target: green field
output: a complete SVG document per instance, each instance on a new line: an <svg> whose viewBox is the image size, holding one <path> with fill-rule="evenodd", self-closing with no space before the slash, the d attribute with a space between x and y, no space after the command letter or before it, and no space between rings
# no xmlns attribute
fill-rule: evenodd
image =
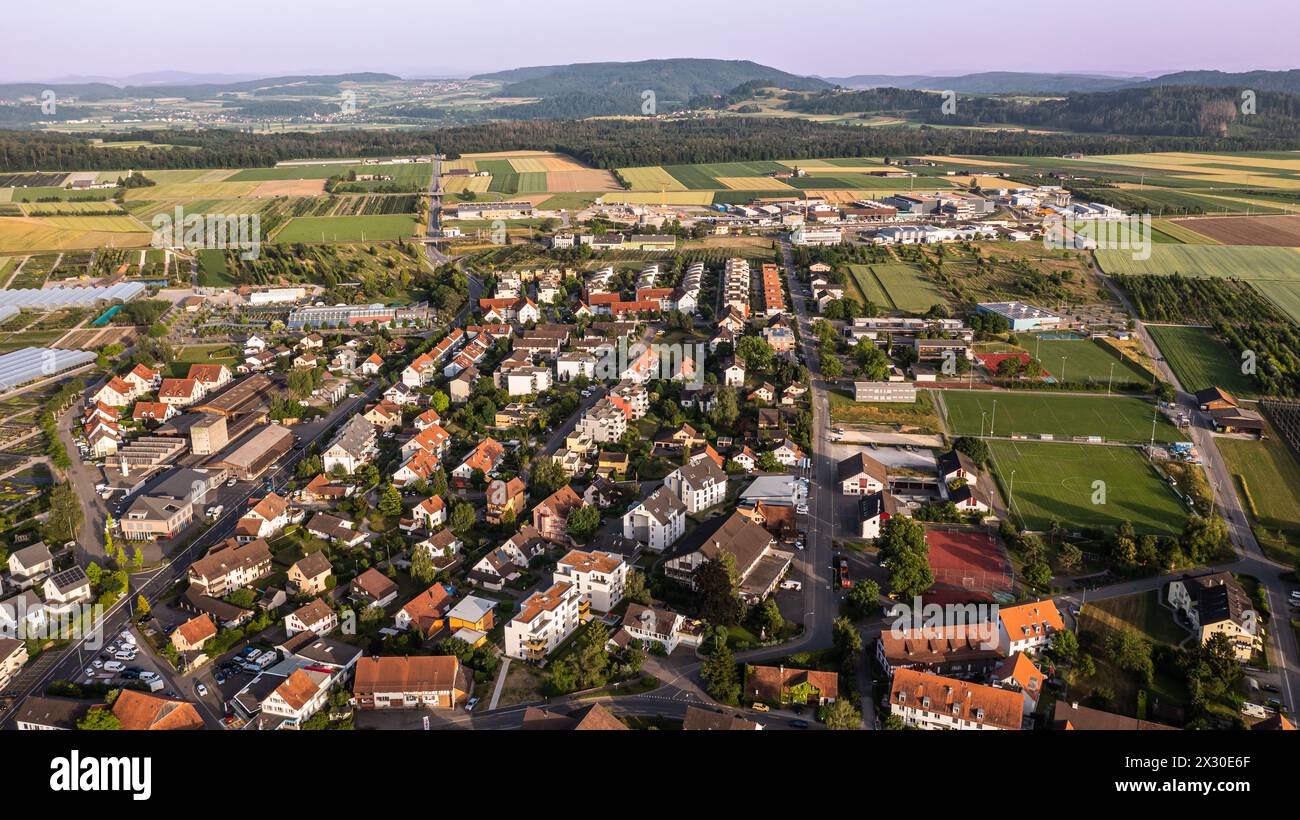
<svg viewBox="0 0 1300 820"><path fill-rule="evenodd" d="M664 170L689 190L698 190L721 189L726 187L705 170L708 166L698 165L674 165L670 166L664 166Z"/></svg>
<svg viewBox="0 0 1300 820"><path fill-rule="evenodd" d="M1227 347L1220 342L1209 329L1200 327L1163 325L1146 325L1148 329L1183 388L1192 392L1216 385L1239 397L1254 398L1256 394L1252 379L1241 372L1240 363Z"/></svg>
<svg viewBox="0 0 1300 820"><path fill-rule="evenodd" d="M1099 250L1095 252L1098 262L1106 273L1166 275L1176 273L1191 277L1230 277L1248 280L1275 279L1285 281L1300 281L1300 251L1286 247L1152 244L1150 259L1134 260L1130 251L1114 250Z"/></svg>
<svg viewBox="0 0 1300 820"><path fill-rule="evenodd" d="M290 220L276 234L273 241L280 243L303 242L334 242L394 240L413 236L417 223L415 216L406 214L390 215L335 217L296 217Z"/></svg>
<svg viewBox="0 0 1300 820"><path fill-rule="evenodd" d="M210 287L229 287L238 284L231 276L226 262L224 250L214 249L201 249L197 251L199 267L199 285Z"/></svg>
<svg viewBox="0 0 1300 820"><path fill-rule="evenodd" d="M884 263L867 265L850 265L850 270L863 298L881 308L919 314L927 311L935 304L949 304L933 283L929 281L919 267L908 263Z"/></svg>
<svg viewBox="0 0 1300 820"><path fill-rule="evenodd" d="M1069 529L1091 527L1111 528L1126 520L1139 532L1170 534L1180 532L1188 515L1179 499L1136 449L1117 446L991 441L989 445L1000 488L1027 529L1046 530L1055 519Z"/></svg>
<svg viewBox="0 0 1300 820"><path fill-rule="evenodd" d="M1058 381L1073 382L1095 382L1101 384L1112 383L1117 386L1126 383L1150 384L1151 376L1136 365L1120 358L1113 350L1098 340L1084 339L1071 340L1045 339L1032 334L1018 334L1015 341L1027 353L1041 362L1044 370Z"/></svg>
<svg viewBox="0 0 1300 820"><path fill-rule="evenodd" d="M996 394L979 391L945 390L942 395L946 407L949 432L956 435L988 435L990 430L997 435L1050 435L1062 440L1077 436L1100 436L1109 441L1145 443L1151 438L1154 404L1143 399L1127 396L1041 394L1032 392L1001 392ZM1184 441L1186 437L1175 427L1159 416L1154 435L1158 442Z"/></svg>
<svg viewBox="0 0 1300 820"><path fill-rule="evenodd" d="M1216 439L1217 446L1234 478L1237 491L1247 497L1242 499L1256 524L1256 533L1263 547L1273 558L1292 564L1300 560L1300 466L1282 441L1275 435L1268 440L1262 441L1221 437Z"/></svg>

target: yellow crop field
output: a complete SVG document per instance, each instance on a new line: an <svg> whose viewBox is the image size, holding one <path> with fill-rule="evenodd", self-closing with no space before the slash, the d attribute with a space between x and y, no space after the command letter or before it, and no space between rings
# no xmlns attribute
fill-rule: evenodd
<svg viewBox="0 0 1300 820"><path fill-rule="evenodd" d="M687 187L675 178L660 166L643 166L617 169L619 173L633 191L686 191Z"/></svg>
<svg viewBox="0 0 1300 820"><path fill-rule="evenodd" d="M475 162L471 159L467 159L463 157L455 160L446 160L441 163L441 169L444 173L451 170L464 170L474 172L478 170Z"/></svg>
<svg viewBox="0 0 1300 820"><path fill-rule="evenodd" d="M512 158L508 160L513 170L519 173L538 172L544 172L548 170L543 159L534 157L526 157L522 158Z"/></svg>
<svg viewBox="0 0 1300 820"><path fill-rule="evenodd" d="M603 200L607 203L641 204L654 205L660 204L669 205L710 205L713 201L713 191L667 191L662 193L656 192L612 192L603 195Z"/></svg>
<svg viewBox="0 0 1300 820"><path fill-rule="evenodd" d="M478 177L458 176L456 177L443 177L441 181L444 191L452 193L462 193L468 191L478 193L487 192L493 178L489 176Z"/></svg>
<svg viewBox="0 0 1300 820"><path fill-rule="evenodd" d="M539 160L544 166L544 170L548 172L565 171L592 170L587 166L569 157L560 155L542 158Z"/></svg>
<svg viewBox="0 0 1300 820"><path fill-rule="evenodd" d="M947 164L970 165L985 167L1015 167L1010 163L986 160L975 158L968 158L948 156L929 155L925 155L918 158L929 161L940 162Z"/></svg>
<svg viewBox="0 0 1300 820"><path fill-rule="evenodd" d="M192 183L159 184L151 187L130 189L126 193L126 201L173 199L223 199L250 196L261 182L240 182Z"/></svg>
<svg viewBox="0 0 1300 820"><path fill-rule="evenodd" d="M1290 178L1282 178L1264 174L1253 174L1241 172L1232 172L1221 169L1211 169L1205 174L1173 174L1174 178L1190 180L1213 185L1236 186L1243 186L1289 190L1300 189L1300 179Z"/></svg>
<svg viewBox="0 0 1300 820"><path fill-rule="evenodd" d="M547 192L581 192L604 191L619 191L623 190L610 172L596 169L582 169L578 170L567 170L551 171L547 173Z"/></svg>
<svg viewBox="0 0 1300 820"><path fill-rule="evenodd" d="M211 182L221 182L237 172L233 169L183 169L181 170L150 170L141 172L149 179L159 184L169 184ZM126 175L126 170L98 172L97 179L99 183L113 182Z"/></svg>
<svg viewBox="0 0 1300 820"><path fill-rule="evenodd" d="M771 177L758 176L756 177L717 177L718 182L731 190L795 190L790 186Z"/></svg>
<svg viewBox="0 0 1300 820"><path fill-rule="evenodd" d="M129 233L143 230L147 227L131 216L125 214L109 216L49 216L41 217L41 221L64 229L78 231L91 231L121 233Z"/></svg>
<svg viewBox="0 0 1300 820"><path fill-rule="evenodd" d="M319 196L324 194L325 179L296 179L294 180L270 180L258 183L251 194L255 197L306 196Z"/></svg>
<svg viewBox="0 0 1300 820"><path fill-rule="evenodd" d="M516 150L512 151L488 152L470 153L462 154L462 158L477 159L509 159L519 157L535 157L556 156L553 152L538 150Z"/></svg>
<svg viewBox="0 0 1300 820"><path fill-rule="evenodd" d="M105 247L144 247L149 245L152 235L148 230L133 233L91 230L73 230L51 223L46 219L10 217L0 217L0 253L89 249Z"/></svg>

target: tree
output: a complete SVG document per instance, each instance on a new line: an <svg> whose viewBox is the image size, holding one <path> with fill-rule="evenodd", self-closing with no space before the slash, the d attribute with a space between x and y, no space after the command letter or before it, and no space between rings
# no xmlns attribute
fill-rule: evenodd
<svg viewBox="0 0 1300 820"><path fill-rule="evenodd" d="M699 613L701 618L709 622L726 626L734 626L738 621L741 611L742 603L736 594L732 574L728 568L724 557L731 557L724 552L717 557L706 561L696 570L694 577L699 604Z"/></svg>
<svg viewBox="0 0 1300 820"><path fill-rule="evenodd" d="M397 487L390 483L382 494L378 506L378 511L387 518L399 517L403 511L403 506L401 494Z"/></svg>
<svg viewBox="0 0 1300 820"><path fill-rule="evenodd" d="M584 505L570 513L566 526L566 532L579 543L586 543L596 531L600 525L600 511L595 505Z"/></svg>
<svg viewBox="0 0 1300 820"><path fill-rule="evenodd" d="M568 656L573 666L578 687L583 689L602 686L606 683L610 657L606 648L609 638L608 628L600 620L592 620L582 627Z"/></svg>
<svg viewBox="0 0 1300 820"><path fill-rule="evenodd" d="M760 604L757 614L757 621L766 639L770 640L780 635L781 631L785 625L784 619L774 598L769 596Z"/></svg>
<svg viewBox="0 0 1300 820"><path fill-rule="evenodd" d="M151 607L148 601L143 594L139 594L136 603L136 615L142 619L147 618L151 613Z"/></svg>
<svg viewBox="0 0 1300 820"><path fill-rule="evenodd" d="M843 366L841 361L832 354L822 353L819 357L819 366L821 374L829 378L837 378L843 375Z"/></svg>
<svg viewBox="0 0 1300 820"><path fill-rule="evenodd" d="M529 476L530 484L537 486L548 495L569 483L569 476L559 461L548 456L537 458L533 463Z"/></svg>
<svg viewBox="0 0 1300 820"><path fill-rule="evenodd" d="M855 730L861 728L862 717L860 712L847 698L840 698L822 710L822 719L829 730Z"/></svg>
<svg viewBox="0 0 1300 820"><path fill-rule="evenodd" d="M895 516L887 521L879 541L881 560L887 562L890 575L890 584L893 591L904 598L915 598L933 585L934 579L928 560L928 545L925 540L923 524L907 517Z"/></svg>
<svg viewBox="0 0 1300 820"><path fill-rule="evenodd" d="M49 530L57 536L53 540L76 540L77 531L83 521L83 511L74 489L70 483L64 482L54 486L50 491L47 523Z"/></svg>
<svg viewBox="0 0 1300 820"><path fill-rule="evenodd" d="M1066 570L1071 570L1077 567L1082 563L1083 555L1079 547L1072 543L1066 542L1058 549L1057 556L1057 560L1061 567Z"/></svg>
<svg viewBox="0 0 1300 820"><path fill-rule="evenodd" d="M847 597L848 601L854 612L861 616L868 616L874 614L878 608L878 600L880 596L880 587L874 580L864 579L856 582L850 590Z"/></svg>
<svg viewBox="0 0 1300 820"><path fill-rule="evenodd" d="M645 606L652 604L652 597L646 583L645 574L638 570L630 570L626 576L624 597L630 601Z"/></svg>
<svg viewBox="0 0 1300 820"><path fill-rule="evenodd" d="M1046 561L1038 560L1027 565L1024 569L1023 576L1025 581L1031 586L1041 589L1046 589L1050 586L1052 574L1050 566Z"/></svg>
<svg viewBox="0 0 1300 820"><path fill-rule="evenodd" d="M467 502L458 502L453 505L449 520L452 531L459 536L464 536L474 525L476 521L476 514L473 506Z"/></svg>
<svg viewBox="0 0 1300 820"><path fill-rule="evenodd" d="M141 547L137 545L134 548L132 560L133 568L138 572L143 568L145 557Z"/></svg>
<svg viewBox="0 0 1300 820"><path fill-rule="evenodd" d="M117 731L122 729L120 721L108 707L97 707L89 710L84 717L77 722L77 728L83 730Z"/></svg>
<svg viewBox="0 0 1300 820"><path fill-rule="evenodd" d="M1073 663L1078 654L1079 646L1077 636L1071 630L1057 630L1051 637L1049 653L1053 658L1066 663Z"/></svg>
<svg viewBox="0 0 1300 820"><path fill-rule="evenodd" d="M748 369L765 372L770 369L774 355L773 349L767 341L757 336L743 336L736 342L735 355L744 361Z"/></svg>
<svg viewBox="0 0 1300 820"><path fill-rule="evenodd" d="M434 565L430 549L420 545L415 545L412 549L410 572L412 578L421 584L427 585L432 584L437 575L438 571Z"/></svg>
<svg viewBox="0 0 1300 820"><path fill-rule="evenodd" d="M964 453L968 456L978 465L986 465L989 460L989 451L986 443L979 437L963 436L956 439L953 445L953 449Z"/></svg>
<svg viewBox="0 0 1300 820"><path fill-rule="evenodd" d="M701 679L705 682L707 693L714 699L724 703L735 704L739 701L741 686L734 657L729 647L724 642L706 659L700 670Z"/></svg>
<svg viewBox="0 0 1300 820"><path fill-rule="evenodd" d="M710 417L716 427L723 429L731 428L739 417L739 408L735 390L730 387L724 386L718 388L714 405L710 412Z"/></svg>
<svg viewBox="0 0 1300 820"><path fill-rule="evenodd" d="M435 390L430 399L430 405L440 416L445 414L450 404L449 396L441 390Z"/></svg>

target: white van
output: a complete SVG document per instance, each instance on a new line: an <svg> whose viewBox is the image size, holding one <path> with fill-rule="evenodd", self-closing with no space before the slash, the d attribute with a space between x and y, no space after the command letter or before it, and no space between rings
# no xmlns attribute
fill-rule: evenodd
<svg viewBox="0 0 1300 820"><path fill-rule="evenodd" d="M113 673L121 672L124 668L123 663L116 661L111 661L104 664L103 671Z"/></svg>

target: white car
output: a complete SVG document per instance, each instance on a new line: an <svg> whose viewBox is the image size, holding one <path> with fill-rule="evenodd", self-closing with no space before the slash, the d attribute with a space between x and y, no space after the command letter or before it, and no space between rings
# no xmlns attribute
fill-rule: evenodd
<svg viewBox="0 0 1300 820"><path fill-rule="evenodd" d="M807 504L799 504L796 508L797 514L801 515L805 515L809 514L809 508Z"/></svg>
<svg viewBox="0 0 1300 820"><path fill-rule="evenodd" d="M122 671L124 668L124 664L117 661L110 661L104 665L103 669L107 672L116 673Z"/></svg>
<svg viewBox="0 0 1300 820"><path fill-rule="evenodd" d="M801 582L793 580L788 580L782 582L779 586L783 589L796 591L801 590Z"/></svg>
<svg viewBox="0 0 1300 820"><path fill-rule="evenodd" d="M147 683L158 678L159 677L157 673L152 671L146 671L141 673L140 680Z"/></svg>
<svg viewBox="0 0 1300 820"><path fill-rule="evenodd" d="M232 487L236 485L238 479L230 478L226 483L226 487Z"/></svg>
<svg viewBox="0 0 1300 820"><path fill-rule="evenodd" d="M137 642L133 634L128 630L124 630L120 635L121 640L133 645Z"/></svg>
<svg viewBox="0 0 1300 820"><path fill-rule="evenodd" d="M85 671L85 676L90 679L93 679L95 674L95 669L91 668L87 668Z"/></svg>
<svg viewBox="0 0 1300 820"><path fill-rule="evenodd" d="M196 686L196 691L199 696L202 697L206 696L209 693L207 688L204 684L200 683Z"/></svg>

